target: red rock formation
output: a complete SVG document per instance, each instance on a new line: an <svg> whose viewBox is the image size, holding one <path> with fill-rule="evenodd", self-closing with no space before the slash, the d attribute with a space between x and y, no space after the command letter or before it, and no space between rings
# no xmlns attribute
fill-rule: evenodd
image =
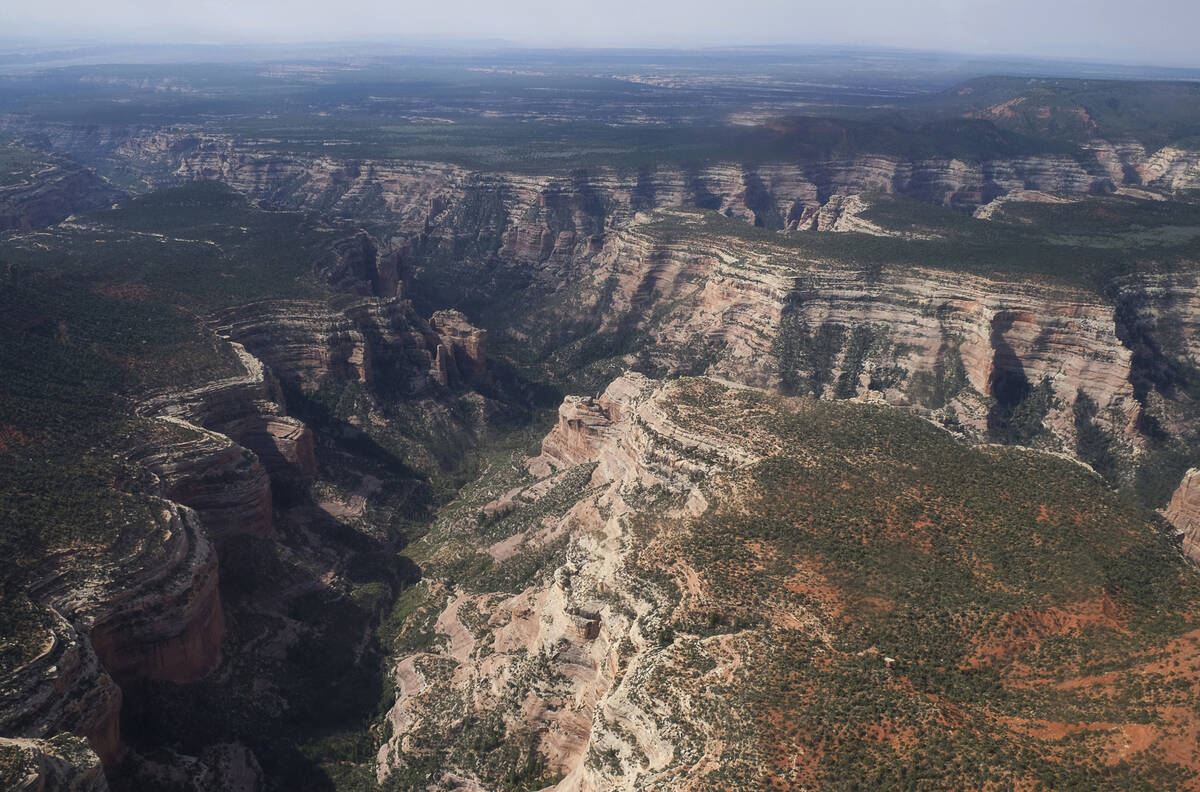
<svg viewBox="0 0 1200 792"><path fill-rule="evenodd" d="M282 395L278 384L257 358L236 342L233 346L243 366L244 374L213 382L185 392L168 392L147 400L139 409L143 415L171 419L218 433L253 451L269 474L280 479L307 478L314 475L316 462L311 430L300 421L282 413Z"/></svg>
<svg viewBox="0 0 1200 792"><path fill-rule="evenodd" d="M274 532L272 496L269 477L258 457L246 448L233 442L226 436L177 421L179 438L174 442L159 444L134 456L162 481L164 497L196 510L210 535L219 543L227 536L241 534L272 536Z"/></svg>
<svg viewBox="0 0 1200 792"><path fill-rule="evenodd" d="M0 720L7 732L41 738L67 731L85 737L106 767L117 763L122 755L119 717L122 693L112 679L190 681L207 674L217 663L225 625L217 585L217 557L195 512L161 499L150 525L128 527L129 537L101 554L89 549L88 563L80 563L70 555L55 559L55 571L29 585L30 597L46 606L53 620L43 636L44 648L37 656L5 677L0 700Z"/></svg>
<svg viewBox="0 0 1200 792"><path fill-rule="evenodd" d="M461 375L468 376L484 376L487 372L486 331L473 327L462 313L452 310L442 310L434 313L429 322L430 326L438 336L442 344L449 349Z"/></svg>
<svg viewBox="0 0 1200 792"><path fill-rule="evenodd" d="M145 679L178 682L195 681L207 675L217 663L225 627L224 615L218 590L217 559L215 553L208 553L195 569L191 577L154 603L154 609L148 612L127 608L98 622L90 634L90 640L102 664L118 683Z"/></svg>
<svg viewBox="0 0 1200 792"><path fill-rule="evenodd" d="M168 554L145 580L126 581L127 589L113 590L86 615L93 625L89 638L105 669L120 683L128 680L151 679L177 682L194 681L211 671L218 659L225 626L218 588L217 557L194 511L172 507L164 509L165 535L158 537Z"/></svg>

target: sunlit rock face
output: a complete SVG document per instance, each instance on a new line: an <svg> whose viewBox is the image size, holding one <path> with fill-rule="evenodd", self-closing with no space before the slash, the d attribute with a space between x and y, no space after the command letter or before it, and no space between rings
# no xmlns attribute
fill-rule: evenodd
<svg viewBox="0 0 1200 792"><path fill-rule="evenodd" d="M1164 511L1164 515L1180 535L1183 552L1196 563L1200 563L1200 470L1192 468L1188 470Z"/></svg>
<svg viewBox="0 0 1200 792"><path fill-rule="evenodd" d="M6 678L0 719L11 732L37 737L69 732L86 737L93 751L106 766L116 763L122 755L119 720L121 691L114 682L157 680L188 682L203 677L218 663L225 622L217 586L217 555L196 513L171 501L160 500L152 517L153 525L137 527L138 540L114 554L93 557L90 564L81 564L68 557L59 560L69 564L30 586L31 597L47 606L53 615L41 653Z"/></svg>

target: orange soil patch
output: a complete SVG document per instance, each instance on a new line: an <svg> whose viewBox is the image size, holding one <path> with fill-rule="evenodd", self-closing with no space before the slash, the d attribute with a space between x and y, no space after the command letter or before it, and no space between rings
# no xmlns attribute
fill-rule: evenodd
<svg viewBox="0 0 1200 792"><path fill-rule="evenodd" d="M797 574L785 583L785 588L793 593L810 598L829 610L834 617L841 617L843 608L841 591L818 572L810 568L804 568L797 571Z"/></svg>
<svg viewBox="0 0 1200 792"><path fill-rule="evenodd" d="M778 558L778 552L776 548L770 544L761 540L748 540L745 545L750 554L754 557L753 568L758 571L765 570L767 567L766 561L773 561Z"/></svg>
<svg viewBox="0 0 1200 792"><path fill-rule="evenodd" d="M1179 765L1197 773L1187 788L1200 791L1200 749L1195 736L1200 733L1200 714L1193 707L1154 703L1155 694L1151 693L1145 705L1151 710L1151 723L1128 723L1094 722L1072 723L1014 718L1001 718L1003 725L1017 732L1051 742L1071 737L1091 739L1097 754L1108 764L1114 764L1146 752L1165 762ZM1102 697L1117 695L1125 682L1141 678L1147 691L1165 691L1183 682L1194 690L1200 686L1200 630L1193 630L1169 642L1142 662L1124 670L1074 678L1062 681L1025 679L1018 683L1021 687L1050 686L1063 690L1086 691Z"/></svg>
<svg viewBox="0 0 1200 792"><path fill-rule="evenodd" d="M15 425L10 424L0 425L0 452L7 451L13 446L22 446L28 443L28 439L26 435L19 430Z"/></svg>
<svg viewBox="0 0 1200 792"><path fill-rule="evenodd" d="M1057 742L1072 736L1077 739L1081 736L1093 738L1097 755L1105 764L1113 765L1131 758L1138 754L1150 751L1166 762L1196 769L1198 756L1194 737L1197 724L1196 714L1177 708L1162 713L1165 725L1140 723L1087 722L1073 723L1039 720L1002 719L1003 724L1014 731L1047 742Z"/></svg>
<svg viewBox="0 0 1200 792"><path fill-rule="evenodd" d="M1044 609L1027 609L1007 614L998 628L975 647L975 651L967 661L968 667L976 668L1006 662L1028 649L1038 645L1044 637L1067 635L1090 626L1119 630L1123 629L1115 603L1107 596L1080 601L1069 606Z"/></svg>

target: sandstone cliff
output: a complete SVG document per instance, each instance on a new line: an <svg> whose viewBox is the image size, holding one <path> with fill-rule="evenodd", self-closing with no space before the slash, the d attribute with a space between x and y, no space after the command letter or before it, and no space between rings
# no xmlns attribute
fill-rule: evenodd
<svg viewBox="0 0 1200 792"><path fill-rule="evenodd" d="M1078 753L1038 725L1056 709L1012 711L997 718L994 690L977 693L926 678L916 666L931 661L956 680L986 667L1000 686L1035 697L1031 684L1071 694L1080 708L1109 700L1104 681L1028 652L1043 671L1011 670L1010 657L1047 641L1099 641L1127 675L1157 674L1157 661L1121 651L1129 599L1102 604L1106 591L1089 564L1079 568L1081 589L1052 607L1021 584L1033 605L1004 605L993 620L965 623L975 604L951 618L921 610L905 568L937 547L964 546L964 568L987 569L980 556L1001 558L1019 535L1035 529L1054 547L1017 573L995 573L1012 583L1036 568L1058 581L1073 571L1080 533L1131 536L1114 497L1094 476L1069 463L1033 452L965 447L927 424L879 408L784 399L703 379L658 382L633 373L615 380L599 398L568 397L537 455L516 472L506 459L465 490L458 509L443 515L415 552L425 553L428 579L406 594L406 622L396 641L395 704L388 715L378 759L379 779L446 789L493 789L501 775L557 790L703 789L771 784L783 789L846 780L844 760L894 773L894 745L921 751L930 730L975 752L966 722L990 724L992 759L1021 776L1030 752L1064 762L1108 762L1123 752L1120 742L1092 742ZM1157 538L1144 513L1133 510L1137 537L1155 547L1176 580L1191 574ZM1144 745L1155 756L1169 750L1173 709L1156 708ZM1046 496L1046 480L1064 477L1091 494L1067 504ZM908 641L916 630L955 636L949 645ZM862 625L892 621L902 626L853 638ZM1078 728L1097 741L1111 724L1087 722ZM985 575L976 597L989 602L992 571ZM852 582L864 554L869 585ZM1094 504L1104 517L1080 516L1084 503ZM856 703L828 714L843 693ZM998 481L1012 500L1000 505L994 495ZM895 489L897 474L915 489ZM907 448L919 436L924 453ZM881 717L895 738L879 732Z"/></svg>
<svg viewBox="0 0 1200 792"><path fill-rule="evenodd" d="M973 161L945 157L918 159L872 154L750 166L722 162L688 170L666 165L631 172L602 167L569 175L528 176L510 173L485 173L443 163L344 159L253 152L251 142L198 128L80 128L50 124L27 128L14 118L6 124L49 148L138 173L147 184L160 185L184 179L220 180L247 195L281 205L349 217L400 231L450 235L503 234L507 253L545 260L572 247L595 244L593 237L639 211L659 207L696 207L710 209L772 229L813 228L819 212L832 196L871 192L898 193L937 203L972 209L1013 191L1032 190L1081 194L1122 186L1145 186L1172 192L1200 186L1198 152L1171 146L1153 152L1132 141L1090 141L1075 154L1002 157ZM471 218L465 227L447 227L468 205Z"/></svg>
<svg viewBox="0 0 1200 792"><path fill-rule="evenodd" d="M744 384L827 397L882 401L943 416L951 414L964 431L986 438L989 416L1010 380L1033 385L1046 382L1052 394L1044 420L1053 444L1072 451L1075 433L1071 408L1081 391L1099 405L1099 420L1119 438L1131 438L1139 407L1133 384L1133 357L1117 307L1092 291L1062 286L1052 287L916 268L876 273L730 237L705 237L701 228L679 241L635 228L619 233L592 262L591 286L583 291L603 320L598 333L631 333L636 340L625 348L627 361L673 373L713 375ZM1159 310L1143 300L1149 315Z"/></svg>
<svg viewBox="0 0 1200 792"><path fill-rule="evenodd" d="M211 322L215 332L249 350L273 371L309 390L317 387L323 378L330 377L371 385L386 383L388 387L410 396L425 393L435 381L442 386L467 384L486 375L486 333L471 326L460 312L439 312L428 322L416 316L407 300L363 298L337 307L318 301L268 301L235 307L216 313Z"/></svg>
<svg viewBox="0 0 1200 792"><path fill-rule="evenodd" d="M109 789L100 764L82 739L68 735L60 735L52 739L0 738L0 754L3 758L6 771L5 780L13 783L8 788L14 792L104 792Z"/></svg>
<svg viewBox="0 0 1200 792"><path fill-rule="evenodd" d="M1181 536L1183 553L1194 561L1200 564L1200 470L1192 469L1188 470L1163 513L1166 518Z"/></svg>
<svg viewBox="0 0 1200 792"><path fill-rule="evenodd" d="M310 478L315 472L312 432L301 422L284 414L281 405L283 397L273 376L256 357L247 352L244 347L234 343L233 347L245 373L182 392L171 391L151 397L139 409L143 415L180 420L224 435L253 452L270 473L281 478ZM259 520L252 512L247 522L253 525Z"/></svg>
<svg viewBox="0 0 1200 792"><path fill-rule="evenodd" d="M191 681L210 671L218 661L225 622L217 585L217 557L195 513L170 501L159 500L146 525L128 527L121 543L97 553L83 548L53 560L46 574L29 584L30 597L47 607L52 618L40 654L5 677L1 719L10 732L36 738L70 732L85 737L104 764L113 764L121 754L119 719L121 692L113 681L152 680Z"/></svg>
<svg viewBox="0 0 1200 792"><path fill-rule="evenodd" d="M654 620L653 585L649 591L627 576L628 522L646 492L667 491L683 497L683 514L703 508L704 500L692 481L754 462L767 449L761 439L686 428L673 420L661 398L661 386L636 374L615 381L598 400L567 399L560 411L559 423L543 442L543 454L527 462L534 482L500 497L503 511L539 510L565 495L567 499L526 533L504 538L486 551L499 560L568 544L566 556L555 553L545 581L513 594L477 593L426 582L431 601L445 604L431 627L447 638L443 651L403 656L396 668L397 701L388 717L393 735L379 752L380 779L406 766L431 741L434 724L491 711L500 718L496 727L544 761L548 776L563 777L556 790L633 788L680 757L661 711L645 712L630 701L658 638L645 622ZM615 745L626 746L644 758L641 768L626 767L620 780L596 769L593 758ZM459 768L443 768L446 783L477 784ZM592 471L586 479L568 478L579 470Z"/></svg>

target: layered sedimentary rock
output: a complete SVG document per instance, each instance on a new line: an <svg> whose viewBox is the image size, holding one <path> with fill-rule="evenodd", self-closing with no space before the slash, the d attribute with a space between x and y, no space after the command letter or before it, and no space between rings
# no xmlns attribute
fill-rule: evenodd
<svg viewBox="0 0 1200 792"><path fill-rule="evenodd" d="M504 254L545 261L576 247L591 244L594 237L640 210L662 207L705 207L764 227L786 229L810 227L815 215L832 195L868 192L898 193L947 205L975 207L1013 190L1032 189L1065 193L1085 193L1114 184L1109 169L1090 157L1030 157L974 163L950 159L911 161L885 156L863 156L794 165L740 166L732 163L712 165L690 171L665 166L633 173L601 168L567 177L531 177L514 174L480 174L436 163L347 163L331 159L272 159L268 166L261 157L230 150L219 152L200 149L174 163L173 178L219 179L244 193L298 208L315 209L381 222L397 230L456 234L457 228L443 223L471 202L477 211L490 202L492 212L502 208L510 224L504 230ZM1164 188L1181 189L1196 182L1188 169L1175 168ZM1160 179L1150 178L1136 183L1159 186Z"/></svg>
<svg viewBox="0 0 1200 792"><path fill-rule="evenodd" d="M1099 404L1102 417L1119 436L1127 434L1139 408L1130 379L1133 357L1113 306L1095 293L1080 289L1034 285L918 269L870 273L721 237L675 242L634 230L619 234L593 262L594 294L608 293L604 328L634 327L646 358L654 365L682 373L706 373L753 386L817 391L818 396L888 400L892 404L937 410L953 403L960 420L982 431L997 383L1011 377L1032 385L1047 381L1056 397L1045 423L1067 447L1073 438L1071 408L1080 390ZM821 332L831 339L823 359L809 346Z"/></svg>
<svg viewBox="0 0 1200 792"><path fill-rule="evenodd" d="M0 738L0 756L4 757L6 769L11 770L15 764L19 778L10 790L14 792L105 792L109 789L99 760L83 739L64 734L51 739Z"/></svg>
<svg viewBox="0 0 1200 792"><path fill-rule="evenodd" d="M844 757L870 768L896 768L896 745L918 752L941 739L978 739L965 723L987 724L981 744L1015 774L1026 773L1031 752L1058 763L1072 747L1044 725L1060 715L1062 693L1110 708L1116 679L1154 679L1164 671L1161 656L1129 655L1130 607L1092 562L1073 567L1081 537L1137 537L1179 581L1195 574L1161 543L1153 524L1079 467L1035 452L962 446L944 433L890 410L789 399L702 379L665 382L625 374L596 398L570 397L519 484L493 470L465 495L463 506L485 504L476 520L463 508L434 525L428 578L413 597L393 670L396 692L378 759L379 778L402 784L412 777L429 789L493 789L504 771L559 792L814 787L846 778ZM1024 571L998 571L986 559L1011 557L1013 538L1032 532L1056 537L1030 554L1040 581L1076 575L1074 586L1051 606L1043 589L1009 588L995 619L968 622L957 607L938 618L914 593L923 578L907 565L954 563L978 588L963 587L973 603L994 602L999 580L1023 579ZM1129 755L1127 733L1142 724L1145 755L1173 752L1178 707L1150 705L1075 727L1089 739L1073 759L1109 767ZM1042 644L1101 646L1119 669L1100 676L1034 651ZM1013 703L961 683L983 669L1018 698ZM1080 488L1068 503L1043 497L1052 481ZM1021 493L997 502L993 476ZM948 676L917 686L923 663ZM914 453L900 437L920 437L928 455ZM1185 663L1175 673L1180 690L1193 684ZM1019 655L1041 665L1035 673L1010 660ZM1189 638L1162 644L1186 656ZM930 638L907 642L917 620ZM464 565L464 552L484 560ZM1174 634L1190 636L1191 622Z"/></svg>
<svg viewBox="0 0 1200 792"><path fill-rule="evenodd" d="M160 479L165 498L188 505L198 513L209 534L219 543L228 536L242 534L270 537L274 532L270 478L255 454L224 436L174 419L165 419L179 422L177 441L157 443L134 454L136 460Z"/></svg>
<svg viewBox="0 0 1200 792"><path fill-rule="evenodd" d="M1166 518L1177 531L1181 539L1183 552L1195 562L1200 563L1200 469L1193 468L1187 471L1163 513Z"/></svg>
<svg viewBox="0 0 1200 792"><path fill-rule="evenodd" d="M38 738L68 732L84 737L94 752L106 763L114 762L120 755L120 724L121 691L101 665L86 636L59 613L51 610L47 629L38 636L42 642L40 654L5 677L0 692L0 722L5 725L6 733Z"/></svg>
<svg viewBox="0 0 1200 792"><path fill-rule="evenodd" d="M428 323L438 339L434 363L434 378L443 386L486 377L488 371L486 339L486 332L471 325L463 314L457 311L443 310L435 313Z"/></svg>
<svg viewBox="0 0 1200 792"><path fill-rule="evenodd" d="M219 334L247 349L273 372L282 372L307 386L314 387L322 377L328 376L365 382L371 378L371 362L363 332L343 313L332 310L326 303L318 301L265 301L223 310L213 318L213 326Z"/></svg>
<svg viewBox="0 0 1200 792"><path fill-rule="evenodd" d="M1186 378L1186 371L1200 364L1200 295L1197 291L1200 276L1194 268L1182 267L1166 272L1147 272L1116 279L1111 290L1120 337L1133 353L1133 384L1140 396L1154 390L1170 398ZM1170 422L1172 416L1166 415L1161 418ZM1173 432L1183 427L1171 426Z"/></svg>
<svg viewBox="0 0 1200 792"><path fill-rule="evenodd" d="M1124 186L1146 186L1172 191L1200 187L1198 152L1171 146L1150 153L1134 142L1093 140L1073 155L1032 155L972 160L938 157L916 159L875 154L749 166L719 162L690 170L667 165L630 171L599 167L564 176L528 176L510 173L483 173L441 163L311 157L249 150L251 142L184 126L167 129L82 128L45 124L24 133L42 145L136 172L148 184L159 185L185 179L217 179L248 195L290 207L326 212L377 223L395 231L453 236L503 235L506 254L545 261L574 247L584 251L599 234L637 212L658 207L697 207L711 209L769 228L811 228L815 215L831 196L871 192L899 193L938 203L971 209L1012 191L1035 190L1057 193L1084 193ZM20 121L8 119L10 128L22 130Z"/></svg>
<svg viewBox="0 0 1200 792"><path fill-rule="evenodd" d="M213 318L212 324L217 333L250 350L274 372L307 388L316 388L324 377L354 380L367 384L385 380L391 387L409 395L423 393L434 380L443 386L462 383L487 373L486 333L470 325L461 313L450 311L437 312L428 323L416 316L407 300L363 298L336 308L318 301L264 301L222 311Z"/></svg>
<svg viewBox="0 0 1200 792"><path fill-rule="evenodd" d="M371 162L248 153L228 138L180 129L124 138L121 155L139 163L151 181L216 178L250 195L282 204L368 219L394 236L390 253L363 235L343 241L330 280L362 294L389 295L402 291L401 259L411 254L417 262L442 246L445 256L467 244L476 256L493 257L536 289L553 291L589 278L593 294L603 294L608 277L617 277L616 303L606 318L610 330L623 308L626 320L690 292L692 315L641 327L666 346L649 357L675 371L724 375L755 385L778 384L785 374L770 369L785 313L813 329L825 322L890 338L890 348L877 338L861 359L841 349L831 376L841 396L882 396L895 403L922 403L926 377L937 377L960 354L969 384L982 401L966 394L951 406L968 427L982 428L998 375L1035 385L1048 377L1056 400L1048 421L1063 448L1073 445L1069 409L1080 389L1099 402L1099 417L1123 437L1137 408L1129 401L1127 353L1114 343L1103 302L1079 293L1048 299L1033 289L1008 296L1008 287L969 278L958 290L941 273L920 273L904 282L856 283L857 274L815 272L811 288L801 282L808 276L738 253L723 266L688 264L707 255L701 250L642 242L637 231L637 213L665 206L706 207L769 228L883 232L862 217L862 192L895 192L949 205L976 207L1010 193L1082 194L1127 183L1179 190L1189 184L1187 151L1146 152L1137 145L1095 140L1077 156L1037 156L978 162L945 158L914 161L870 155L795 164L716 164L690 170L666 166L630 172L602 168L560 176L487 174L438 163ZM292 371L309 388L324 375L370 381L386 347L395 367L413 372L408 390L418 392L424 379L449 386L465 371L454 343L447 343L385 303L362 304L348 311L296 304L232 313L218 323L281 374ZM933 399L941 409L955 398L939 392Z"/></svg>
<svg viewBox="0 0 1200 792"><path fill-rule="evenodd" d="M59 558L47 574L30 582L29 596L49 609L52 626L44 632L42 652L5 678L0 718L9 733L38 738L68 732L84 736L105 765L117 761L121 751L119 720L121 691L113 681L145 680L192 681L209 672L219 659L225 620L217 587L217 556L195 512L161 498L154 503L148 525L128 528L121 544L78 558Z"/></svg>
<svg viewBox="0 0 1200 792"><path fill-rule="evenodd" d="M1167 146L1151 154L1134 166L1142 184L1153 186L1172 191L1195 189L1200 178L1200 152L1171 146Z"/></svg>
<svg viewBox="0 0 1200 792"><path fill-rule="evenodd" d="M298 420L285 415L282 410L283 397L274 378L259 360L238 344L232 345L244 370L244 374L212 382L186 392L168 392L149 399L139 408L143 415L176 419L224 435L253 452L271 475L283 478L308 478L314 474L316 463L311 430Z"/></svg>
<svg viewBox="0 0 1200 792"><path fill-rule="evenodd" d="M156 518L162 532L148 540L154 544L139 551L158 557L146 580L115 579L109 582L98 607L86 605L72 609L72 619L91 624L89 639L106 670L118 681L149 679L179 682L194 681L209 672L218 660L225 619L217 586L217 557L196 513L164 500L162 511ZM120 568L126 572L147 566L133 558L121 559Z"/></svg>
<svg viewBox="0 0 1200 792"><path fill-rule="evenodd" d="M791 165L779 164L745 167L732 163L712 165L690 171L664 166L632 173L601 169L568 177L529 178L511 174L484 176L441 164L376 162L346 163L328 158L273 160L265 167L262 158L238 152L234 143L219 144L212 140L172 162L177 177L219 179L248 194L303 207L362 215L364 210L412 229L437 217L464 193L499 190L508 209L517 207L588 216L595 222L598 207L617 218L644 208L682 206L709 208L763 225L795 226L834 193L894 192L949 205L976 206L1013 190L1030 189L1059 193L1085 193L1116 184L1159 187L1170 190L1189 189L1200 183L1196 152L1168 147L1149 155L1125 146L1097 146L1076 156L1031 156L979 161L940 159L909 160L887 155L866 155ZM551 238L541 234L536 241L544 253L559 243L550 224ZM573 232L585 234L594 230L576 221Z"/></svg>
<svg viewBox="0 0 1200 792"><path fill-rule="evenodd" d="M630 704L625 687L636 684L639 657L657 643L635 616L648 610L622 565L628 546L626 521L635 509L625 500L648 490L677 492L688 510L701 509L704 502L693 481L755 462L768 448L762 439L684 427L661 398L663 386L639 375L627 375L612 383L598 400L568 399L560 410L559 422L543 443L543 454L527 462L537 480L511 497L534 507L574 470L594 470L586 486L577 491L566 514L544 519L540 533L521 537L521 552L533 551L554 536L571 538L572 551L544 587L538 584L515 595L476 595L426 583L445 603L434 628L447 637L444 650L402 657L394 672L398 697L389 715L393 736L379 751L380 780L406 765L428 726L458 717L475 717L494 707L503 712L514 695L521 719L501 724L515 735L534 735L549 775L564 777L555 789L612 789L616 779L598 774L586 755L605 751L612 740L635 740L649 766L630 770L620 788L634 788L644 772L659 770L678 756L660 721ZM445 767L444 781L473 785L460 767ZM488 614L467 619L467 612Z"/></svg>

